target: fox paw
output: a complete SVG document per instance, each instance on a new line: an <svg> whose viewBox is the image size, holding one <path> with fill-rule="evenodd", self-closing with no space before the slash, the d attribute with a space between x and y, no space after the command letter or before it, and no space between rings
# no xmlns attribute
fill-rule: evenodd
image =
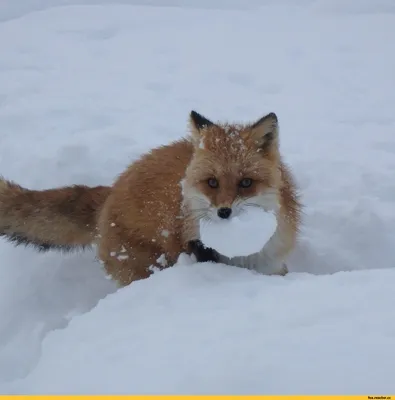
<svg viewBox="0 0 395 400"><path fill-rule="evenodd" d="M284 276L288 274L289 272L287 265L284 263L283 263L281 268L277 271L274 272L270 275L275 275Z"/></svg>
<svg viewBox="0 0 395 400"><path fill-rule="evenodd" d="M262 265L257 266L254 268L256 271L265 275L273 275L284 276L288 274L289 272L287 265L284 263L275 263L267 265L262 266Z"/></svg>
<svg viewBox="0 0 395 400"><path fill-rule="evenodd" d="M199 240L193 240L188 242L188 251L196 257L198 263L205 262L213 262L218 263L219 261L219 253L214 250L214 249L207 247Z"/></svg>

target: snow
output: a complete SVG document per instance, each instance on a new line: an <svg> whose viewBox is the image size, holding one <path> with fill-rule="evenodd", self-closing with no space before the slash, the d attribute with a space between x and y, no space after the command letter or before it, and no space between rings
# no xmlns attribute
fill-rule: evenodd
<svg viewBox="0 0 395 400"><path fill-rule="evenodd" d="M163 267L166 267L167 266L167 262L165 254L161 254L161 256L155 261L158 263Z"/></svg>
<svg viewBox="0 0 395 400"><path fill-rule="evenodd" d="M365 393L393 393L393 380L389 376L393 370L395 351L393 344L395 329L392 306L387 300L394 300L393 289L394 271L366 271L356 274L347 272L317 277L307 274L269 280L261 275L253 275L245 270L204 264L201 268L185 265L154 274L147 282L138 282L131 288L124 289L102 301L90 313L74 317L67 328L52 332L43 343L42 356L34 370L24 379L8 387L11 393L15 390L37 394L43 393L122 394L133 392L138 394L185 393L211 394L306 393L352 392Z"/></svg>
<svg viewBox="0 0 395 400"><path fill-rule="evenodd" d="M210 221L200 220L200 236L202 241L206 246L214 248L220 253L228 257L247 256L261 251L274 233L277 227L277 221L274 213L255 208L247 208L241 214L233 216L226 220L220 220L219 218L214 221Z"/></svg>
<svg viewBox="0 0 395 400"><path fill-rule="evenodd" d="M0 5L0 175L37 190L67 184L110 184L127 164L149 149L185 135L189 112L193 109L213 120L252 121L272 111L279 117L281 153L294 172L304 204L303 227L298 245L288 262L289 276L271 277L224 265L198 264L183 254L176 267L154 273L150 278L118 290L92 252L80 254L41 254L0 241L0 393L241 393L357 394L394 392L395 326L394 310L395 258L395 186L393 177L395 166L395 58L393 48L395 36L395 3L391 0L278 0L145 0L26 0L22 2L3 0Z"/></svg>

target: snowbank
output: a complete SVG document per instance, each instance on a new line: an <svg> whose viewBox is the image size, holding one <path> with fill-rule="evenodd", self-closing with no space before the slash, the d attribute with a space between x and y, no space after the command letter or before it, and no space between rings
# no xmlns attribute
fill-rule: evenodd
<svg viewBox="0 0 395 400"><path fill-rule="evenodd" d="M27 393L183 394L187 393L212 394L295 394L346 394L391 393L394 387L393 370L395 355L395 323L393 307L395 300L395 270L347 272L326 276L314 276L307 274L292 274L286 277L265 277L246 270L210 264L180 266L155 274L147 280L138 282L105 298L89 313L73 319L67 328L51 332L44 341L40 360L34 370L26 379L11 386L8 390Z"/></svg>

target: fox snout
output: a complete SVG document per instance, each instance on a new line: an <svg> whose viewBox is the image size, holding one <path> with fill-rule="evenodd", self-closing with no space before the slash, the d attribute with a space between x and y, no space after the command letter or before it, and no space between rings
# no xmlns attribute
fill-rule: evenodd
<svg viewBox="0 0 395 400"><path fill-rule="evenodd" d="M220 207L219 209L218 207L217 213L218 217L222 219L227 219L231 216L232 212L232 208L226 207Z"/></svg>
<svg viewBox="0 0 395 400"><path fill-rule="evenodd" d="M237 217L249 209L254 208L260 208L266 211L276 211L279 206L277 195L277 193L273 193L269 192L269 193L262 194L245 198L237 198L232 202L222 202L219 204L211 204L211 214L213 219L218 221L218 219L223 220L228 220L234 217Z"/></svg>

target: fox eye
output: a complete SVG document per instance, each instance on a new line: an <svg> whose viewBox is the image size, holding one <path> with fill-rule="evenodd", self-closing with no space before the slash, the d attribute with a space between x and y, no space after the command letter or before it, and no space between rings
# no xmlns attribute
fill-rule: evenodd
<svg viewBox="0 0 395 400"><path fill-rule="evenodd" d="M207 182L210 187L213 188L217 188L219 185L219 183L217 179L213 178L209 178Z"/></svg>
<svg viewBox="0 0 395 400"><path fill-rule="evenodd" d="M239 186L243 188L249 188L252 184L253 183L252 179L248 178L246 178L242 179L239 183Z"/></svg>

